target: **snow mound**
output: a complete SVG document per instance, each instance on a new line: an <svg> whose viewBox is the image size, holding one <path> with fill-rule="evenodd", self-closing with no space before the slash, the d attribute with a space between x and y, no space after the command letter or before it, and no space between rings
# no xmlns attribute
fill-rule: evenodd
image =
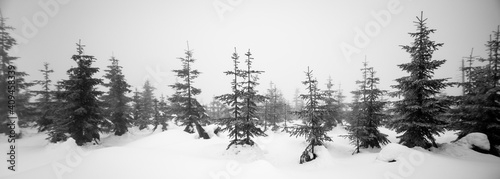
<svg viewBox="0 0 500 179"><path fill-rule="evenodd" d="M477 147L484 150L490 150L490 144L486 134L481 133L471 133L467 135L459 140L455 142L455 144L466 147L470 149L474 148L472 147Z"/></svg>
<svg viewBox="0 0 500 179"><path fill-rule="evenodd" d="M314 151L315 149L315 153L317 156L317 158L309 162L303 163L306 164L310 164L314 166L316 168L326 168L331 167L334 163L334 159L333 157L329 151L325 146L315 146Z"/></svg>
<svg viewBox="0 0 500 179"><path fill-rule="evenodd" d="M378 160L386 162L394 162L398 160L403 157L408 156L412 151L413 150L405 146L395 143L389 143L381 150L377 157L377 161Z"/></svg>
<svg viewBox="0 0 500 179"><path fill-rule="evenodd" d="M66 151L72 149L74 149L78 147L75 140L73 138L69 137L66 141L62 142L53 143L49 143L45 149L45 150L52 151Z"/></svg>
<svg viewBox="0 0 500 179"><path fill-rule="evenodd" d="M251 162L256 160L263 159L264 153L262 149L256 144L252 145L254 146L246 145L233 145L223 153L223 155L229 158L238 160L239 161Z"/></svg>
<svg viewBox="0 0 500 179"><path fill-rule="evenodd" d="M258 160L248 164L243 164L241 168L241 175L236 176L239 178L245 179L266 178L286 178L281 174L277 172L277 168L272 164L266 160Z"/></svg>
<svg viewBox="0 0 500 179"><path fill-rule="evenodd" d="M465 158L474 157L479 157L481 156L477 156L477 152L475 150L471 150L475 147L476 147L482 150L488 151L490 149L490 145L489 140L488 140L486 135L481 133L470 133L459 140L455 142L443 144L437 149L433 149L433 153L434 152L445 155L455 157Z"/></svg>
<svg viewBox="0 0 500 179"><path fill-rule="evenodd" d="M215 134L215 130L216 132L217 128L221 128L217 125L211 124L212 125L208 125L203 127L205 131L209 136L211 138L218 136L218 134ZM218 132L220 132L219 130Z"/></svg>
<svg viewBox="0 0 500 179"><path fill-rule="evenodd" d="M248 168L250 168L256 171L271 171L275 170L276 167L269 162L265 160L257 160L257 161L250 163Z"/></svg>

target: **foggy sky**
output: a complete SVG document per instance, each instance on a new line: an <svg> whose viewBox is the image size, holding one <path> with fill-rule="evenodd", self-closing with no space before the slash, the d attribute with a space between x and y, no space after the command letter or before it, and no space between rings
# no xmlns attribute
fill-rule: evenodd
<svg viewBox="0 0 500 179"><path fill-rule="evenodd" d="M52 80L67 79L66 71L77 64L69 58L76 53L76 44L80 38L86 46L84 54L93 55L98 59L93 65L102 68L97 77L102 76L112 54L119 60L128 83L140 89L147 78L157 87L156 94L172 95L173 91L169 86L177 81L172 70L181 68L179 57L183 56L187 40L194 53L195 62L194 67L203 73L195 81L195 87L202 88L202 94L197 97L203 103L209 103L213 97L230 91L230 78L222 73L232 68L231 56L235 46L243 62L245 53L250 49L255 58L254 69L266 71L260 77L259 92L264 93L271 81L291 100L297 88L304 92L304 87L301 83L305 78L304 72L309 65L320 84L320 88L325 88L326 79L331 76L337 88L339 83L350 101L351 91L356 89L355 81L361 78L362 62L366 56L370 66L374 67L381 81L380 88L391 91L390 85L396 84L395 79L405 75L396 65L410 62L409 54L402 50L400 45L409 45L413 39L407 34L416 30L414 22L423 10L429 28L438 29L430 38L445 45L434 53L434 59L447 59L446 63L434 73L436 78L449 78L454 82L461 80L460 66L462 57L469 55L472 47L475 55L486 57L485 44L491 33L500 23L500 0L444 0L440 1L382 0L351 1L317 0L149 0L143 1L104 0L0 0L1 13L10 19L6 22L17 29L13 33L19 44L16 49L10 51L10 55L21 58L15 62L19 69L30 74L28 80L42 79L42 74L38 71L46 61L56 71L52 75ZM459 95L461 90L457 88L449 88L445 92L451 95Z"/></svg>

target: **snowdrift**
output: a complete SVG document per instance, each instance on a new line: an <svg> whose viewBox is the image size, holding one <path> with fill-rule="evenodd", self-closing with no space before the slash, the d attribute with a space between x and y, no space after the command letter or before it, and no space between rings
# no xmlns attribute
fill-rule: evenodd
<svg viewBox="0 0 500 179"><path fill-rule="evenodd" d="M338 136L347 132L341 128L337 128L328 133L335 141L327 143L325 147L316 147L317 159L300 165L299 158L307 144L303 138L290 137L289 134L278 132L267 132L268 136L254 138L255 146L235 146L226 151L229 140L224 132L213 136L208 140L198 139L196 135L183 132L181 128L171 125L166 132L131 129L125 136L104 135L100 145L77 146L72 139L56 144L47 143L45 134L29 134L17 142L19 160L18 171L12 172L6 169L7 162L0 162L0 178L81 179L95 178L100 179L119 178L124 179L147 178L220 179L233 178L282 178L293 179L316 178L368 178L377 179L398 178L421 179L419 178L497 179L500 174L500 158L479 153L470 149L470 145L479 146L487 146L481 135L475 134L460 142L443 144L440 148L429 151L421 149L411 149L392 142L381 149L362 149L360 154L351 155L353 148L346 139ZM1 137L0 149L7 147L6 138ZM442 136L440 140L454 138L449 136Z"/></svg>

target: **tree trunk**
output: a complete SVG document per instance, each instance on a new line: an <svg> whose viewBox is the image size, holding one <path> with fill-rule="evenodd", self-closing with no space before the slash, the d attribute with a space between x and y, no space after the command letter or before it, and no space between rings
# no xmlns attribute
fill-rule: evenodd
<svg viewBox="0 0 500 179"><path fill-rule="evenodd" d="M209 135L206 132L198 122L194 122L195 126L200 138L206 139L210 139Z"/></svg>

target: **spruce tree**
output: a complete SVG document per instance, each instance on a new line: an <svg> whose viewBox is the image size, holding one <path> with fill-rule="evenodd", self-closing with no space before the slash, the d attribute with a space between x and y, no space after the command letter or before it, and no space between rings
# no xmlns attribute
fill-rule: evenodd
<svg viewBox="0 0 500 179"><path fill-rule="evenodd" d="M302 125L296 126L290 134L297 137L301 136L305 136L306 140L309 144L308 145L302 154L300 158L300 164L310 161L314 160L317 156L314 151L315 146L322 146L327 141L333 141L326 133L326 129L324 125L327 121L326 116L326 111L324 106L319 103L324 99L325 95L320 90L317 86L317 80L312 76L312 71L308 69L306 75L306 80L302 82L306 87L308 94L301 94L300 97L307 102L304 107L301 111L295 112L299 117L304 120Z"/></svg>
<svg viewBox="0 0 500 179"><path fill-rule="evenodd" d="M122 68L119 64L119 60L112 56L110 60L112 64L108 66L108 69L104 70L106 73L104 76L109 82L102 85L110 89L102 98L107 108L106 109L105 114L108 119L112 121L114 128L113 127L114 134L120 136L127 132L130 124L129 108L127 104L131 99L125 95L131 91L129 89L130 85L126 81L124 76L122 73Z"/></svg>
<svg viewBox="0 0 500 179"><path fill-rule="evenodd" d="M333 89L333 81L331 77L332 76L330 76L327 81L326 86L326 90L324 90L325 97L324 100L325 105L327 113L327 121L325 125L328 131L329 130L333 129L333 127L337 126L337 123L340 119L340 107L337 99L335 99L337 91Z"/></svg>
<svg viewBox="0 0 500 179"><path fill-rule="evenodd" d="M41 96L37 101L41 103L49 103L51 102L53 97L53 93L50 89L51 84L52 80L50 80L50 73L52 73L55 71L51 69L49 69L49 63L44 62L44 69L38 71L42 72L42 74L44 78L43 80L35 80L34 83L38 85L42 86L42 90L38 91L31 91L34 93Z"/></svg>
<svg viewBox="0 0 500 179"><path fill-rule="evenodd" d="M366 136L366 140L362 140L361 146L366 148L370 147L375 148L381 148L381 145L386 145L389 141L386 134L381 133L378 129L382 124L383 119L388 118L383 112L386 102L382 101L381 98L386 92L385 90L380 90L377 86L380 80L378 77L375 77L375 72L372 66L368 72L367 83L366 100L365 98L366 108L366 117L365 124L368 136Z"/></svg>
<svg viewBox="0 0 500 179"><path fill-rule="evenodd" d="M386 92L377 88L379 82L379 78L375 77L375 72L372 67L368 67L366 60L363 64L365 66L361 69L363 77L362 81L355 82L360 85L360 89L352 92L355 96L352 108L353 108L353 113L349 122L349 126L347 126L347 130L350 133L344 137L350 138L351 144L355 145L355 149L353 153L359 153L360 147L366 148L370 147L375 148L379 148L383 145L388 143L387 135L381 133L377 128L381 125L381 121L387 116L382 113L385 103L380 100L380 97Z"/></svg>
<svg viewBox="0 0 500 179"><path fill-rule="evenodd" d="M359 89L351 92L354 96L354 100L352 104L352 110L349 122L349 124L346 128L349 135L343 136L349 139L351 144L355 145L355 149L353 153L359 153L362 146L363 141L367 141L370 136L366 128L368 116L367 111L367 105L368 77L369 69L367 66L366 60L363 64L363 68L361 69L362 73L362 79L355 82L359 85Z"/></svg>
<svg viewBox="0 0 500 179"><path fill-rule="evenodd" d="M201 90L193 86L194 81L200 73L199 71L192 68L192 66L195 61L192 57L193 51L189 49L189 44L184 57L177 58L181 60L183 68L178 70L173 70L176 74L177 77L183 79L183 82L178 82L170 86L176 91L174 95L168 99L173 104L178 104L177 115L177 120L181 121L183 126L186 126L184 130L189 133L194 133L194 129L196 128L200 138L209 139L208 135L202 127L201 125L208 117L203 106L196 100L195 96L201 93Z"/></svg>
<svg viewBox="0 0 500 179"><path fill-rule="evenodd" d="M33 105L30 101L33 96L29 88L35 85L31 82L26 82L25 77L29 75L26 72L16 71L16 85L15 85L17 89L14 96L15 96L16 105L15 110L16 114L17 114L19 119L18 124L24 128L27 124L32 122L36 122L38 114L36 110L36 106Z"/></svg>
<svg viewBox="0 0 500 179"><path fill-rule="evenodd" d="M8 130L7 126L8 122L8 116L9 110L8 105L8 99L9 93L7 87L8 85L9 67L12 63L13 60L17 59L17 57L12 57L8 55L8 51L15 45L17 44L16 40L10 35L9 31L13 31L14 28L5 24L6 18L0 15L0 46L1 44L0 53L0 87L1 85L0 94L0 104L2 104L0 107L0 133L6 133Z"/></svg>
<svg viewBox="0 0 500 179"><path fill-rule="evenodd" d="M253 145L255 143L250 139L256 136L267 136L261 129L256 126L258 120L257 109L257 103L262 102L266 99L266 97L257 93L258 92L255 88L259 83L257 82L259 73L260 74L265 71L259 71L252 68L253 58L250 50L244 55L247 56L245 63L246 62L247 69L242 71L244 76L245 80L241 82L242 86L243 94L242 92L242 97L244 104L242 108L242 114L245 119L242 126L242 129L245 139L243 139L244 143L249 145Z"/></svg>
<svg viewBox="0 0 500 179"><path fill-rule="evenodd" d="M63 80L57 82L56 86L55 97L55 102L51 105L49 110L47 111L43 117L47 120L47 126L43 129L39 129L39 131L48 131L48 138L47 138L50 142L54 143L62 141L66 141L68 137L68 118L67 120L68 112L67 107L69 103L66 99L66 93L64 85Z"/></svg>
<svg viewBox="0 0 500 179"><path fill-rule="evenodd" d="M218 96L216 98L232 108L230 110L232 114L231 117L221 119L221 124L225 126L222 130L225 131L229 131L229 135L232 139L228 146L228 150L231 145L248 145L253 146L254 142L251 138L258 136L267 136L261 129L256 126L256 122L258 121L257 110L257 103L262 102L266 99L264 96L257 94L257 90L254 89L258 84L257 79L258 81L257 75L262 73L264 71L252 70L252 62L253 58L251 56L250 50L244 55L248 56L245 62L247 69L239 69L238 65L239 63L239 55L237 54L236 49L232 56L234 66L233 71L226 71L224 74L234 76L234 77L231 83L232 93ZM239 81L240 77L244 80Z"/></svg>
<svg viewBox="0 0 500 179"><path fill-rule="evenodd" d="M10 56L8 52L13 46L17 45L16 40L10 35L9 31L14 31L13 27L6 25L7 18L4 18L0 13L0 85L2 89L0 89L0 104L4 104L0 108L0 133L4 133L7 134L8 130L7 125L9 121L8 114L10 112L10 108L14 108L13 113L17 114L19 119L19 123L28 122L29 118L33 118L36 114L34 109L30 107L29 100L31 96L29 93L28 88L35 84L26 82L24 77L29 75L27 73L20 71L18 67L13 62L19 58ZM14 89L8 90L8 86L9 76L13 76L15 80ZM15 99L15 105L7 105L9 101L9 95L12 95Z"/></svg>
<svg viewBox="0 0 500 179"><path fill-rule="evenodd" d="M344 104L344 100L346 96L343 95L343 92L341 88L341 84L339 82L339 87L337 91L336 97L335 97L337 101L338 111L337 111L338 113L337 124L343 125L343 118L345 118L345 110L346 104Z"/></svg>
<svg viewBox="0 0 500 179"><path fill-rule="evenodd" d="M360 89L356 91L352 91L353 96L353 100L351 104L349 105L351 110L349 111L347 120L348 124L346 127L348 134L341 137L349 138L350 144L351 144L355 146L355 148L352 154L358 153L360 152L361 140L364 131L363 128L364 128L361 122L365 114L362 107L363 103L361 97ZM356 81L357 85L361 81Z"/></svg>
<svg viewBox="0 0 500 179"><path fill-rule="evenodd" d="M162 125L162 131L163 131L167 130L168 124L166 123L167 117L168 112L167 105L163 96L163 94L160 99L161 100L159 100L155 98L154 101L154 112L153 123L154 127L153 128L153 132L156 130L159 125Z"/></svg>
<svg viewBox="0 0 500 179"><path fill-rule="evenodd" d="M155 114L154 107L154 92L155 88L150 84L149 80L146 80L143 86L143 92L141 93L140 104L141 112L140 116L140 120L138 121L140 130L144 129L148 127L148 125L153 124L153 118Z"/></svg>
<svg viewBox="0 0 500 179"><path fill-rule="evenodd" d="M239 56L237 53L235 47L235 51L232 56L233 64L233 71L227 71L223 73L230 76L234 76L231 83L231 87L232 93L220 95L214 98L218 100L230 107L231 116L226 118L220 118L219 123L224 126L221 131L228 131L229 133L228 135L231 139L230 143L227 148L228 149L233 145L243 145L242 138L243 138L242 125L245 119L242 115L242 107L244 104L242 100L241 100L243 92L241 88L241 83L237 80L245 75L243 72L238 66L239 62Z"/></svg>
<svg viewBox="0 0 500 179"><path fill-rule="evenodd" d="M296 88L294 94L293 102L294 104L293 110L296 111L298 111L302 109L304 105L304 101L300 98L300 92L299 88Z"/></svg>
<svg viewBox="0 0 500 179"><path fill-rule="evenodd" d="M132 108L131 113L132 118L131 119L131 123L135 126L136 126L140 127L141 123L142 115L143 114L141 102L141 95L137 88L135 88L134 95L132 99L133 104L131 108Z"/></svg>
<svg viewBox="0 0 500 179"><path fill-rule="evenodd" d="M158 104L159 118L158 117L155 121L155 127L158 125L162 125L162 131L166 131L168 126L167 119L168 121L170 117L171 119L171 113L168 105L162 93L160 100Z"/></svg>
<svg viewBox="0 0 500 179"><path fill-rule="evenodd" d="M35 80L34 82L42 87L42 89L38 91L31 91L36 94L41 96L37 99L37 105L36 105L38 110L37 113L39 113L37 121L36 120L38 127L39 131L45 131L48 125L49 125L53 122L49 116L51 116L53 112L52 108L55 107L53 99L55 98L55 92L50 89L51 84L52 80L50 78L50 73L51 73L55 72L53 71L55 70L49 69L49 63L44 63L44 69L38 71L42 72L42 74L44 78L43 80Z"/></svg>
<svg viewBox="0 0 500 179"><path fill-rule="evenodd" d="M76 44L78 54L72 56L72 59L77 63L77 67L74 67L68 70L69 79L61 81L65 91L60 92L66 103L63 110L65 115L60 119L56 121L51 127L49 133L49 137L52 142L56 142L60 140L65 140L65 134L69 134L76 142L76 144L80 146L88 142L96 141L100 140L99 132L101 131L99 125L104 123L104 119L102 115L102 111L99 105L98 97L104 93L96 90L96 86L102 84L102 80L91 77L100 70L99 69L91 66L96 59L90 55L85 55L83 49L84 46L80 42Z"/></svg>
<svg viewBox="0 0 500 179"><path fill-rule="evenodd" d="M285 114L284 108L286 104L285 100L282 93L276 86L273 82L270 82L270 87L267 91L265 103L264 114L263 118L265 121L266 127L266 129L268 125L270 125L272 131L278 131L279 127L278 123L282 121L283 121Z"/></svg>
<svg viewBox="0 0 500 179"><path fill-rule="evenodd" d="M411 74L410 75L396 79L398 84L392 87L398 90L394 95L403 97L403 99L394 103L394 111L396 115L390 125L398 133L403 133L396 138L400 139L399 143L409 147L418 147L428 148L432 146L437 147L434 136L444 132L446 122L438 116L448 110L449 106L435 97L443 89L450 85L446 79L433 79L434 70L444 64L446 60L432 60L433 52L444 44L430 40L429 35L435 32L435 29L431 29L426 26L426 19L423 19L423 12L421 17L417 17L417 21L415 23L417 27L417 32L409 33L415 40L409 45L402 46L402 48L411 55L411 62L397 65L403 70Z"/></svg>
<svg viewBox="0 0 500 179"><path fill-rule="evenodd" d="M462 98L458 110L458 120L452 125L454 130L459 130L458 137L459 139L473 132L480 132L486 134L490 143L490 153L495 155L500 156L500 152L496 146L500 145L500 122L497 117L500 116L500 104L497 102L500 101L500 55L500 29L496 29L498 30L493 32L494 39L490 35L490 40L486 43L489 53L488 58L479 60L482 62L487 62L484 66L470 67L470 68L467 74L469 81L460 85L466 86L466 93Z"/></svg>

